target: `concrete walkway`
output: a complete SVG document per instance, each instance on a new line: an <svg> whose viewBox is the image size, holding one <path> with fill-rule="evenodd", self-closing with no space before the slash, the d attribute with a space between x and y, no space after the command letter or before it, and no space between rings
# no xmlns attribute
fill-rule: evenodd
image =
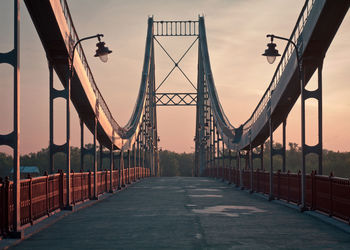
<svg viewBox="0 0 350 250"><path fill-rule="evenodd" d="M53 225L19 244L14 249L279 249L350 249L350 235L307 215L238 190L224 183L206 178L177 178L156 178L146 179L131 186L125 191L119 193L90 207L67 216Z"/></svg>

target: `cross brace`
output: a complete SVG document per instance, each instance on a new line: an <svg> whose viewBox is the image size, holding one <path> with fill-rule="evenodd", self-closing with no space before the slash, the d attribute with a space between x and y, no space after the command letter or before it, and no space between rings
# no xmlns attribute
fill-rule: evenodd
<svg viewBox="0 0 350 250"><path fill-rule="evenodd" d="M156 93L156 105L159 106L195 106L197 102L197 93Z"/></svg>

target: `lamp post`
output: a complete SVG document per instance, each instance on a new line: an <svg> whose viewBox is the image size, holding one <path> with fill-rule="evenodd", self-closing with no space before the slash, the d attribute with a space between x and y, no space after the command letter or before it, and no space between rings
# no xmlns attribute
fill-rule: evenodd
<svg viewBox="0 0 350 250"><path fill-rule="evenodd" d="M267 45L268 47L262 55L267 57L268 62L271 64L275 61L276 57L280 55L276 49L275 50L276 45L273 41L273 39L277 39L284 40L288 42L287 47L289 43L293 45L295 49L297 60L298 66L298 70L300 86L301 100L301 123L302 131L301 136L302 144L301 142L302 158L302 163L301 186L301 200L300 211L306 211L305 198L306 178L305 155L304 151L305 139L305 113L304 92L304 75L302 62L299 54L297 44L290 39L270 34L269 33L266 37L271 37L271 42Z"/></svg>
<svg viewBox="0 0 350 250"><path fill-rule="evenodd" d="M66 164L67 170L66 168L67 192L67 209L72 209L71 205L71 196L70 191L71 181L70 174L71 170L70 157L70 110L71 88L71 82L73 77L74 67L73 68L74 60L75 50L78 45L83 41L95 38L99 39L97 45L96 43L97 48L95 56L100 58L102 62L107 62L108 58L108 54L113 53L105 46L105 42L101 42L101 37L105 36L102 34L97 34L97 35L85 37L79 40L75 43L73 47L71 60L69 65L69 69L68 82L66 88L67 103L66 104L66 160ZM96 190L96 175L97 167L95 163L94 170L94 189ZM95 147L96 152L96 143L94 143ZM93 137L96 138L96 135ZM93 192L96 194L96 191ZM96 128L95 131L96 134ZM96 153L95 156L96 158ZM95 160L96 163L96 159Z"/></svg>

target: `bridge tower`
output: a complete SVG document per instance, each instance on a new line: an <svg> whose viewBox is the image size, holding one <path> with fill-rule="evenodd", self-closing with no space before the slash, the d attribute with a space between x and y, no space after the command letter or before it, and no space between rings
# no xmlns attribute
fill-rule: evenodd
<svg viewBox="0 0 350 250"><path fill-rule="evenodd" d="M149 90L154 92L149 96L154 102L155 106L196 106L196 116L195 145L195 164L194 175L199 177L204 170L206 162L205 131L205 96L208 96L205 86L203 66L201 62L202 59L198 42L200 38L199 24L202 17L199 18L199 21L153 21L152 16L149 20L153 26L153 40L169 58L173 62L173 67L167 75L159 83L152 91L152 84L150 84ZM193 40L187 49L179 59L175 60L166 49L159 37L193 37ZM193 89L195 91L189 92L161 92L159 90L168 79L175 69L178 69ZM193 83L180 66L180 63L193 47L198 43L198 69L197 84ZM153 110L154 114L156 114L156 109Z"/></svg>

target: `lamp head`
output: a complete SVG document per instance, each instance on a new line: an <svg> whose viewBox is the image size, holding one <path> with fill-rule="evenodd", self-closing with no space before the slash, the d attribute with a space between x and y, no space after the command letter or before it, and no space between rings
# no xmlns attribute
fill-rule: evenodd
<svg viewBox="0 0 350 250"><path fill-rule="evenodd" d="M277 49L276 48L276 44L274 43L273 42L271 38L271 42L267 44L268 47L262 55L267 57L267 61L271 64L274 63L275 60L277 56L280 56L280 54L279 54Z"/></svg>
<svg viewBox="0 0 350 250"><path fill-rule="evenodd" d="M112 52L109 48L105 46L105 42L103 42L99 41L96 45L97 47L96 54L93 56L98 57L99 57L102 62L106 63L108 60L108 54L112 53Z"/></svg>

